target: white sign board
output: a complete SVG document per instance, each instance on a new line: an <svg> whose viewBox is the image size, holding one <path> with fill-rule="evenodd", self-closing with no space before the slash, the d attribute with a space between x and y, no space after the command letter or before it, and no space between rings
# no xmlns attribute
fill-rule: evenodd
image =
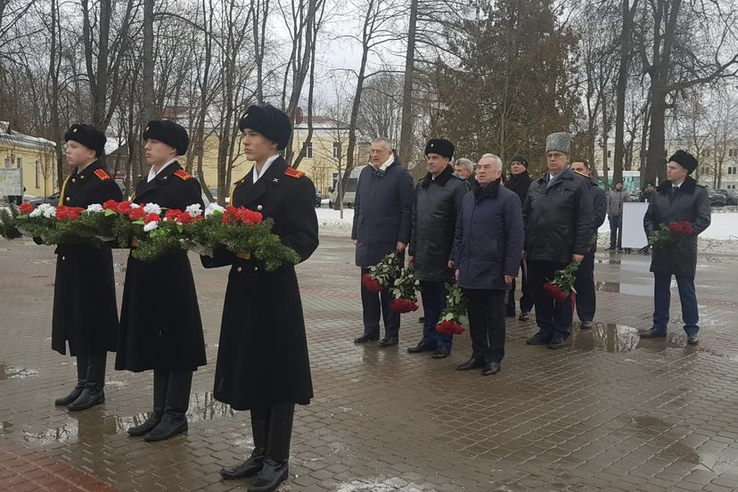
<svg viewBox="0 0 738 492"><path fill-rule="evenodd" d="M648 203L642 202L625 202L623 205L622 244L622 248L628 248L639 249L648 245L648 240L643 227L643 220L648 207Z"/></svg>
<svg viewBox="0 0 738 492"><path fill-rule="evenodd" d="M0 168L0 196L18 196L23 195L22 174L22 168Z"/></svg>

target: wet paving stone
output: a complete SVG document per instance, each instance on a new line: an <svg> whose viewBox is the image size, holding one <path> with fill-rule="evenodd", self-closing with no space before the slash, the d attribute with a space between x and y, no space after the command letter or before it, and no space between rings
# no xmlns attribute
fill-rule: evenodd
<svg viewBox="0 0 738 492"><path fill-rule="evenodd" d="M736 330L738 261L729 256L700 256L697 280L702 329L699 346L689 346L681 327L678 297L673 289L670 332L666 339L641 339L638 332L650 327L653 285L648 256L598 252L596 259L598 314L593 329L582 330L576 321L566 348L559 351L525 345L524 340L536 332L535 323L508 319L506 356L499 374L484 379L477 371L460 372L455 369L471 355L469 334L455 337L452 355L443 361L404 351L422 337L421 312L403 315L400 347L382 350L375 345L355 346L351 340L362 332L358 269L353 266L353 247L347 238L323 237L316 255L298 268L308 332L315 397L311 405L297 408L289 481L279 491L391 492L460 491L625 491L738 490L738 340ZM0 490L211 491L245 490L248 481L222 482L218 470L243 460L252 447L248 412L236 412L212 398L212 387L227 269L203 270L194 256L192 260L205 331L209 364L194 373L188 434L153 445L127 435L126 428L143 423L152 407L152 374L116 372L109 357L105 405L74 414L53 406L53 399L68 392L75 382L74 360L51 351L49 342L54 258L51 247L0 242ZM115 273L120 305L127 251L115 251Z"/></svg>

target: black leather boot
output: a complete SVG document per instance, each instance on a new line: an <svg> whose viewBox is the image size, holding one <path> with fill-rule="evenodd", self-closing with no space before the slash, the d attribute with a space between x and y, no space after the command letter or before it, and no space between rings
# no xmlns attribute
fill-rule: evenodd
<svg viewBox="0 0 738 492"><path fill-rule="evenodd" d="M251 409L251 424L254 443L254 449L250 457L244 462L238 465L221 469L220 474L225 479L232 479L247 478L255 475L262 470L266 452L270 412L270 407L263 407Z"/></svg>
<svg viewBox="0 0 738 492"><path fill-rule="evenodd" d="M71 411L81 411L105 403L104 386L107 352L102 353L94 354L87 357L88 363L88 367L87 382L85 388L77 399L66 408Z"/></svg>
<svg viewBox="0 0 738 492"><path fill-rule="evenodd" d="M189 406L190 393L192 380L192 371L180 372L170 371L169 376L164 411L161 421L149 432L144 436L144 440L148 442L153 442L165 440L175 436L179 434L187 432L188 428L186 413Z"/></svg>
<svg viewBox="0 0 738 492"><path fill-rule="evenodd" d="M273 492L288 478L289 472L288 464L294 413L294 404L280 404L272 406L269 428L266 456L263 467L249 487L247 492Z"/></svg>
<svg viewBox="0 0 738 492"><path fill-rule="evenodd" d="M77 356L77 383L72 391L67 395L55 400L55 406L67 406L74 402L82 393L87 383L88 365L87 356Z"/></svg>
<svg viewBox="0 0 738 492"><path fill-rule="evenodd" d="M128 435L137 437L146 435L160 423L163 416L167 390L169 374L167 371L160 371L154 370L153 391L153 411L149 416L146 421L139 425L131 427L127 431Z"/></svg>

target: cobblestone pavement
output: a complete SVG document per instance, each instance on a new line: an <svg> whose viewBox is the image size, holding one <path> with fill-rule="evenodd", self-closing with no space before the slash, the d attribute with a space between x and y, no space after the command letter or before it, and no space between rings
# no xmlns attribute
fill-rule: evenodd
<svg viewBox="0 0 738 492"><path fill-rule="evenodd" d="M697 280L703 330L699 347L688 346L679 324L679 302L674 298L670 336L665 340L640 340L636 329L649 327L652 282L646 256L597 253L598 325L585 333L575 327L569 346L560 352L523 344L536 330L533 322L508 321L507 356L499 375L483 378L478 372L460 373L454 367L470 357L469 335L457 337L451 358L433 361L427 354L409 355L404 349L420 340L419 313L404 314L400 348L356 347L351 340L362 332L358 269L353 266L353 248L347 238L325 237L313 258L298 268L307 322L316 399L297 411L290 478L281 491L389 492L394 491L629 491L688 490L725 491L738 488L738 343L735 332L737 259L729 256L700 257ZM25 491L226 491L246 488L246 481L222 482L218 470L243 459L251 444L248 413L234 411L214 400L211 393L227 269L205 270L192 257L208 347L209 365L195 373L188 435L150 445L125 434L125 428L142 420L151 405L152 375L114 371L109 358L105 405L75 415L53 405L54 398L67 393L75 378L74 360L50 351L50 325L55 259L51 248L37 247L28 241L0 242L0 490ZM118 295L122 294L126 251L115 252Z"/></svg>

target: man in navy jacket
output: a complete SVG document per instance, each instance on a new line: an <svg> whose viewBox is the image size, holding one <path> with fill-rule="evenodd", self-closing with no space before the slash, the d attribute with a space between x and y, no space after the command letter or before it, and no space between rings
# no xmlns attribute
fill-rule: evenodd
<svg viewBox="0 0 738 492"><path fill-rule="evenodd" d="M411 235L412 207L414 196L413 180L408 172L400 163L393 151L391 141L380 137L371 144L370 164L363 169L359 177L357 188L352 233L352 239L356 247L356 265L360 267L362 275L368 272L370 267L377 264L389 253L396 250L403 254ZM380 313L384 320L385 336L379 343L379 347L388 347L397 345L399 338L400 315L389 307L392 301L391 291L386 289L379 293L370 291L362 284L361 289L364 331L362 336L355 339L355 343L365 343L379 339L379 329Z"/></svg>

